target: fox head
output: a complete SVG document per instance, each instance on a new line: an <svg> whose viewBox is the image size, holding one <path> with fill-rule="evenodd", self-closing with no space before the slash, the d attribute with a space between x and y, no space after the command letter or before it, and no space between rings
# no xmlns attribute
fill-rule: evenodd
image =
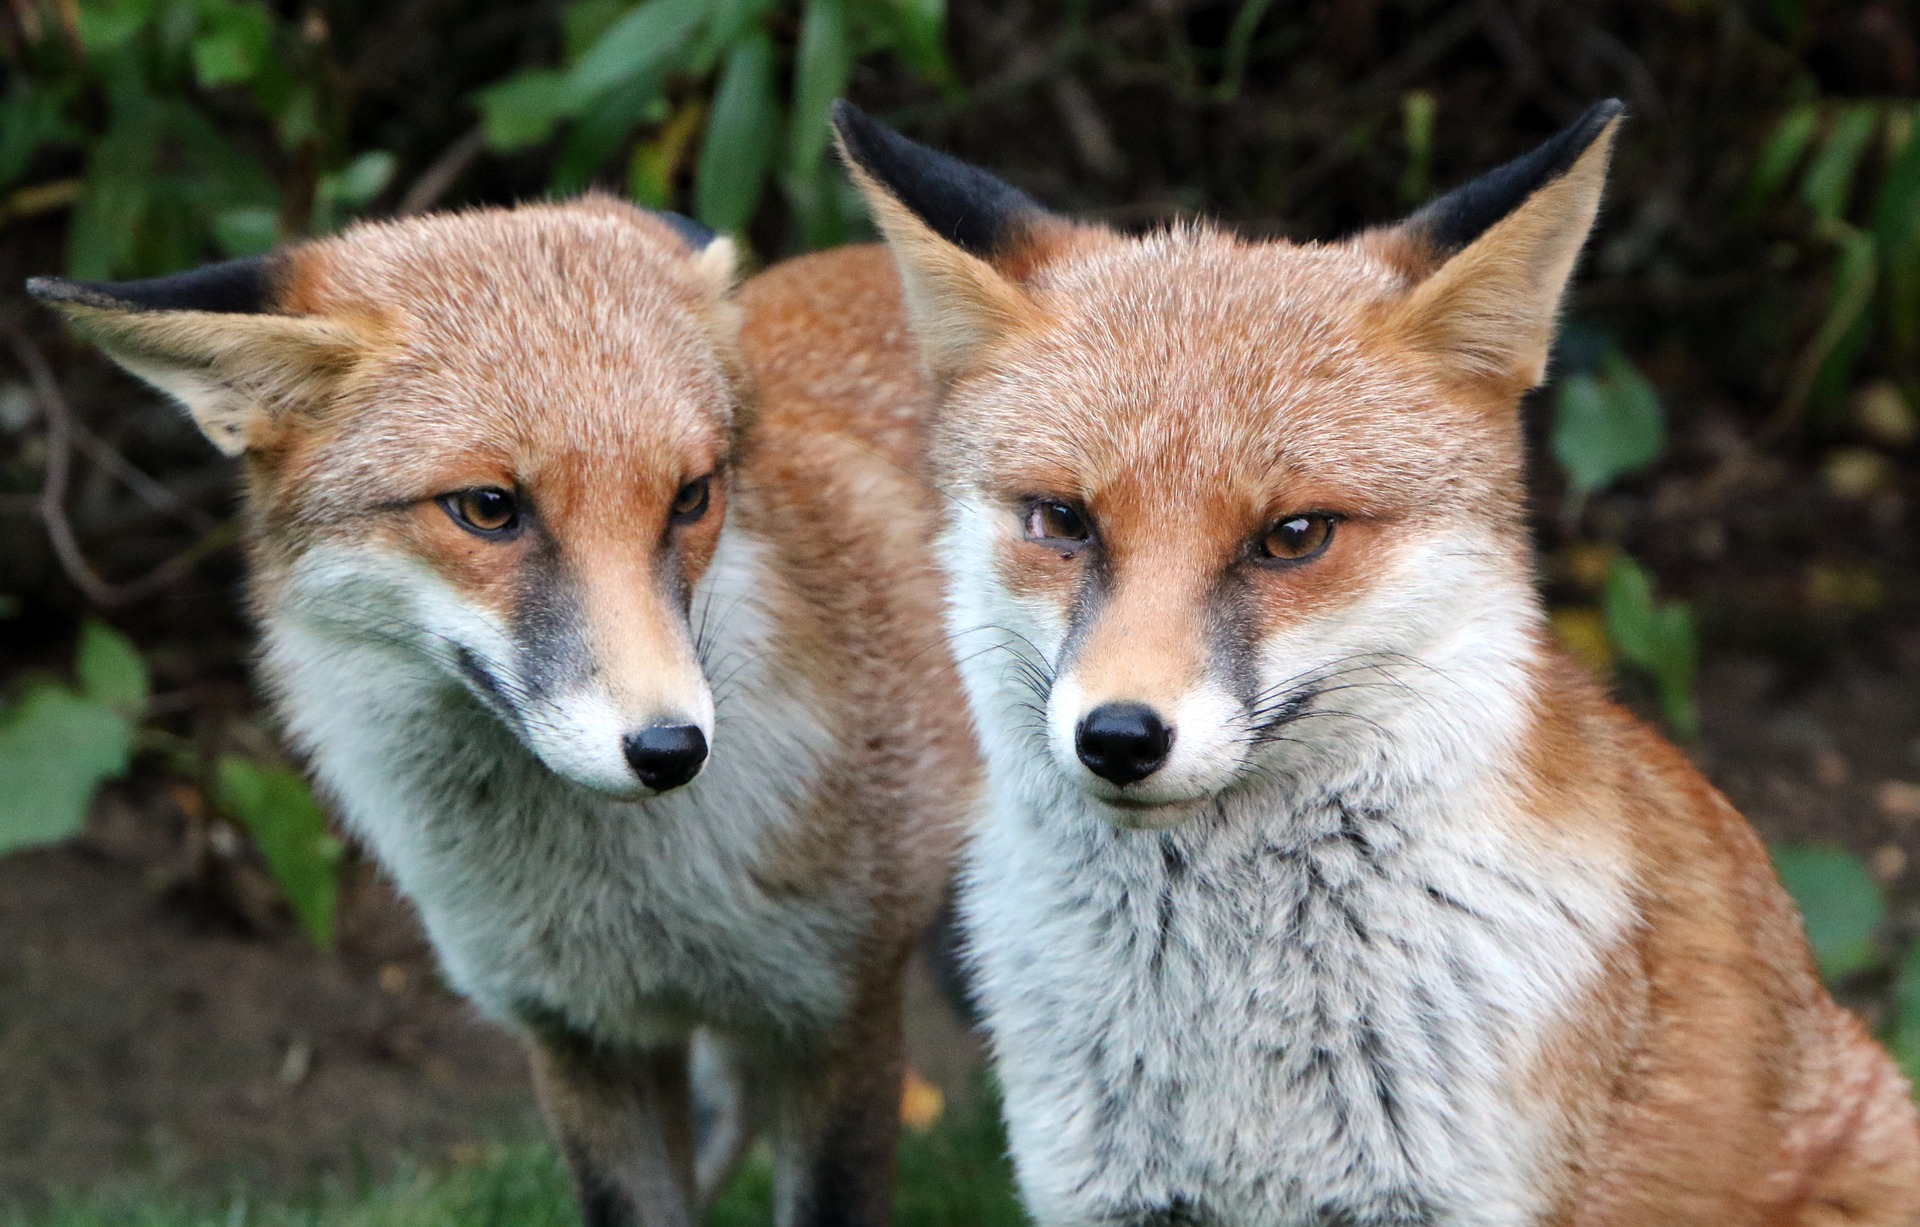
<svg viewBox="0 0 1920 1227"><path fill-rule="evenodd" d="M896 259L913 328L940 395L933 463L955 509L942 547L953 582L955 644L984 723L1024 727L1042 763L1103 803L1102 814L1126 826L1164 826L1230 790L1331 762L1376 766L1355 744L1391 738L1396 758L1420 752L1437 764L1482 752L1518 728L1543 628L1523 518L1521 396L1543 379L1561 296L1596 214L1621 104L1604 102L1537 150L1436 200L1401 223L1328 245L1248 241L1200 224L1135 238L1057 217L990 175L909 141L841 102L834 113L842 150Z"/></svg>
<svg viewBox="0 0 1920 1227"><path fill-rule="evenodd" d="M731 244L682 219L646 213L606 198L369 224L267 255L146 282L96 285L42 277L29 285L128 370L179 401L215 446L246 461L253 593L272 645L276 636L342 668L345 653L366 648L393 666L396 686L412 676L478 701L557 774L605 793L636 798L686 783L702 768L713 733L713 702L689 621L690 591L716 551L740 406Z"/></svg>

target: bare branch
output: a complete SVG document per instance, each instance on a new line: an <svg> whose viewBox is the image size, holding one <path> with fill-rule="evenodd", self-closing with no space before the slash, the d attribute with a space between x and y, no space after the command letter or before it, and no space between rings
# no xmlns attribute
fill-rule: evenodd
<svg viewBox="0 0 1920 1227"><path fill-rule="evenodd" d="M46 527L55 558L70 581L98 607L109 608L131 604L157 595L186 577L204 559L229 547L239 539L237 523L216 524L185 550L132 581L110 583L91 566L80 547L65 509L77 425L47 361L35 343L16 326L6 330L14 355L28 375L46 421L48 453L38 512Z"/></svg>

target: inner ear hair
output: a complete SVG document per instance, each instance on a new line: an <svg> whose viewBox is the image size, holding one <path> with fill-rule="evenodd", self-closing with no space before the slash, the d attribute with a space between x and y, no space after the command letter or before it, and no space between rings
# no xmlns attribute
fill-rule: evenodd
<svg viewBox="0 0 1920 1227"><path fill-rule="evenodd" d="M1490 385L1502 396L1536 386L1544 377L1560 304L1575 263L1597 215L1611 149L1623 107L1616 100L1596 105L1571 126L1537 150L1428 205L1397 229L1364 236L1359 242L1398 264L1417 283L1388 309L1387 326L1397 342L1421 350L1438 360L1447 374L1462 381Z"/></svg>
<svg viewBox="0 0 1920 1227"><path fill-rule="evenodd" d="M910 319L930 374L941 384L951 382L976 364L984 350L998 340L1038 322L1040 309L1017 282L1035 259L1036 239L1054 235L1062 226L1024 194L985 171L913 142L874 120L844 100L838 100L832 113L839 149L895 259Z"/></svg>
<svg viewBox="0 0 1920 1227"><path fill-rule="evenodd" d="M102 285L40 277L29 283L29 292L63 312L79 330L125 369L181 403L205 435L224 453L235 456L260 439L263 428L289 408L314 404L327 397L371 344L366 328L341 320L248 310L268 284L259 265L225 265L154 281Z"/></svg>

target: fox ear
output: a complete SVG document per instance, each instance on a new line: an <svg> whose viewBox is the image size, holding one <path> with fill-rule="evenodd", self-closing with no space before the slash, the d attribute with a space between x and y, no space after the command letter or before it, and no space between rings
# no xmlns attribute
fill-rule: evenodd
<svg viewBox="0 0 1920 1227"><path fill-rule="evenodd" d="M361 332L327 319L274 313L288 257L277 255L217 264L183 274L139 282L91 283L41 276L26 283L30 294L58 309L121 366L183 404L204 434L224 453L236 456L253 443L277 412L322 397L366 349Z"/></svg>
<svg viewBox="0 0 1920 1227"><path fill-rule="evenodd" d="M1418 282L1389 312L1389 329L1397 340L1432 355L1458 379L1524 392L1543 380L1559 306L1575 263L1597 215L1611 149L1623 109L1618 100L1596 104L1564 131L1533 151L1432 201L1395 229L1364 236L1361 241L1404 268Z"/></svg>
<svg viewBox="0 0 1920 1227"><path fill-rule="evenodd" d="M840 150L897 262L910 319L929 369L937 381L948 382L973 366L993 342L1036 323L1040 309L1018 284L1023 263L1030 268L1035 241L1064 226L1019 190L984 171L907 139L842 99L833 103L832 116Z"/></svg>

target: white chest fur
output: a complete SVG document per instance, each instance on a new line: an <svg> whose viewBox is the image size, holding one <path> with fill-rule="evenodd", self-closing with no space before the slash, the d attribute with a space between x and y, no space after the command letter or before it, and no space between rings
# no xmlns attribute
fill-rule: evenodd
<svg viewBox="0 0 1920 1227"><path fill-rule="evenodd" d="M1537 1042L1592 973L1615 919L1603 894L1541 879L1483 824L1404 796L1389 810L1354 794L1266 789L1167 832L1119 830L1088 811L1084 800L1008 788L998 795L971 858L966 906L1024 1191L1041 1224L1229 1224L1239 1227L1527 1222L1541 1210L1537 1164L1545 1128L1518 1085L1537 1054Z"/></svg>
<svg viewBox="0 0 1920 1227"><path fill-rule="evenodd" d="M641 803L612 800L557 778L442 671L410 651L364 633L364 610L343 621L326 615L327 603L292 600L266 623L266 672L290 731L353 827L417 906L452 983L495 1017L537 1007L601 1037L641 1040L700 1021L751 1032L802 1033L835 1019L844 1007L846 951L863 920L849 899L771 897L755 886L753 870L770 840L792 823L814 778L810 765L830 742L802 693L772 671L768 619L755 603L757 548L729 532L693 605L716 611L709 656L736 671L717 702L713 761L693 785ZM325 559L313 559L310 586L328 590Z"/></svg>

